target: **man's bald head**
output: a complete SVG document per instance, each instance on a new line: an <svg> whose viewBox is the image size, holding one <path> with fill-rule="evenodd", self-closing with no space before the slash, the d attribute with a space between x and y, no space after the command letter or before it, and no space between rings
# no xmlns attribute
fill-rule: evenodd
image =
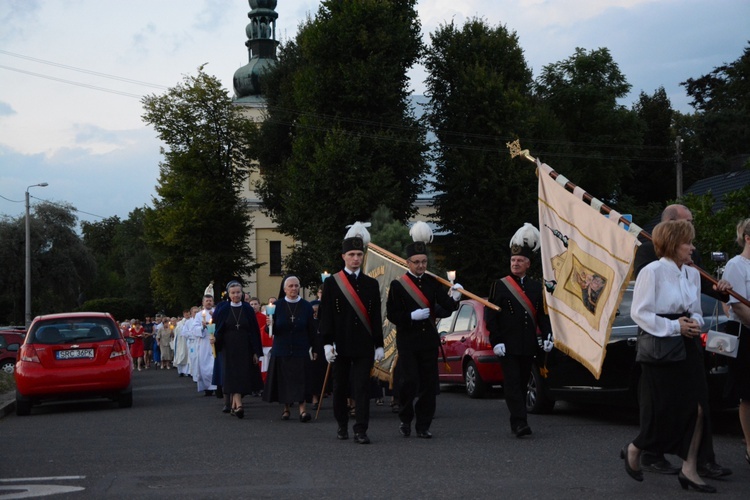
<svg viewBox="0 0 750 500"><path fill-rule="evenodd" d="M673 220L686 220L692 223L693 221L692 213L686 206L678 204L674 204L666 207L662 213L661 221L663 222Z"/></svg>

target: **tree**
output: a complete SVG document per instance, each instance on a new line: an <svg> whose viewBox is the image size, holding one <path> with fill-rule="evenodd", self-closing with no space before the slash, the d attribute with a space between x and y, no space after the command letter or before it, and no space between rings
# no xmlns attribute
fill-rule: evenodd
<svg viewBox="0 0 750 500"><path fill-rule="evenodd" d="M748 153L748 143L750 139L750 45L736 61L716 67L713 71L696 79L690 78L681 84L692 99L691 105L697 110L696 131L703 154L702 160L696 167L700 169L702 178L728 171L730 167L730 161L734 156Z"/></svg>
<svg viewBox="0 0 750 500"><path fill-rule="evenodd" d="M166 147L161 149L165 159L160 165L160 173L153 208L144 210L145 239L153 254L154 262L151 279L156 305L173 310L199 302L202 291L212 279L218 284L227 282L230 278L249 275L255 267L248 240L251 223L248 207L241 197L243 182L248 178L252 163L250 148L254 135L254 125L243 117L218 79L205 73L200 67L197 76L186 76L183 81L160 96L153 95L143 98L145 122L153 125Z"/></svg>
<svg viewBox="0 0 750 500"><path fill-rule="evenodd" d="M569 178L603 200L611 203L620 187L620 180L630 175L630 159L638 156L641 137L638 116L617 103L617 99L625 97L631 87L606 48L589 51L578 47L570 58L545 66L535 84L537 95L546 103L563 126L564 137L570 151L558 153L563 157L556 164L557 168ZM554 150L549 156L555 158Z"/></svg>
<svg viewBox="0 0 750 500"><path fill-rule="evenodd" d="M407 70L417 61L422 47L415 0L365 0L354 2L322 1L317 14L302 25L295 39L280 48L278 65L264 78L263 89L268 105L266 120L261 124L261 137L256 143L262 178L257 188L265 210L276 222L280 231L291 236L300 243L284 263L286 269L301 277L305 286L314 285L321 269L340 268L340 245L348 224L367 220L380 204L391 210L395 219L404 223L414 211L413 204L422 187L420 177L426 172L424 134L409 106Z"/></svg>
<svg viewBox="0 0 750 500"><path fill-rule="evenodd" d="M409 229L401 222L394 219L389 209L385 207L381 206L373 213L371 218L372 224L370 230L372 242L384 249L398 255L404 256L405 246L413 241L409 234Z"/></svg>
<svg viewBox="0 0 750 500"><path fill-rule="evenodd" d="M722 209L714 213L712 209L715 200L711 193L699 196L690 193L680 202L689 207L693 215L695 229L698 236L698 244L704 267L707 271L714 272L720 264L711 260L710 254L715 251L726 252L730 258L741 250L736 241L736 226L738 222L747 218L750 213L750 186L746 186L724 196L724 205Z"/></svg>
<svg viewBox="0 0 750 500"><path fill-rule="evenodd" d="M527 221L536 221L536 182L533 166L510 158L504 143L518 136L535 135L536 108L531 95L532 76L515 33L502 26L490 27L482 20L472 19L459 29L452 23L441 26L432 35L425 62L427 70L427 95L431 98L427 118L437 138L434 154L435 166L436 213L440 226L451 233L444 247L446 267L458 270L461 281L467 288L488 289L492 278L507 272L510 239L517 228Z"/></svg>
<svg viewBox="0 0 750 500"><path fill-rule="evenodd" d="M98 222L82 222L81 226L84 242L96 258L98 271L96 279L86 288L85 300L116 298L124 298L140 306L139 316L151 314L153 309L153 300L150 285L150 276L153 265L153 259L144 239L144 227L145 209L137 208L129 214L128 219L122 221L117 217L111 217Z"/></svg>
<svg viewBox="0 0 750 500"><path fill-rule="evenodd" d="M32 315L70 311L77 307L82 291L93 280L96 273L96 263L91 253L76 232L77 218L74 214L75 208L70 205L42 202L35 206L30 218ZM0 279L0 323L23 324L25 308L25 217L5 218L0 223L0 259L4 264Z"/></svg>

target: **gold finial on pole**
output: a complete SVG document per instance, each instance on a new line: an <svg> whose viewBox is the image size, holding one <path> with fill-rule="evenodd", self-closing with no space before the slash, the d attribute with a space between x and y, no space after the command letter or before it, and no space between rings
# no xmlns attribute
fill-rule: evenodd
<svg viewBox="0 0 750 500"><path fill-rule="evenodd" d="M528 160L535 163L536 159L530 155L529 150L522 150L520 145L520 141L521 140L517 139L512 142L506 143L506 146L509 150L512 158L515 158L517 156L522 156Z"/></svg>

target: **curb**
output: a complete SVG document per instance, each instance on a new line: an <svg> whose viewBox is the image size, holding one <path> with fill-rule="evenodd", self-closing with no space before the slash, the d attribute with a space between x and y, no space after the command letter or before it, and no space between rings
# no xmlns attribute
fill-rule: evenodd
<svg viewBox="0 0 750 500"><path fill-rule="evenodd" d="M15 392L11 391L0 395L0 419L11 413L15 412Z"/></svg>

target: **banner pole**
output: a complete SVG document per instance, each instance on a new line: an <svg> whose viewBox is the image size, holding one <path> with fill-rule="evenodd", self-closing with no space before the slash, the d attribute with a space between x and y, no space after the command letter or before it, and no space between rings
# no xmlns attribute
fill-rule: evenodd
<svg viewBox="0 0 750 500"><path fill-rule="evenodd" d="M510 152L512 158L519 156L538 165L540 162L530 154L528 149L522 150L518 139L514 141L506 144ZM566 190L575 194L575 190L581 188L563 177L565 184L559 181L560 174L550 168L548 174L560 184L564 186ZM599 212L608 214L614 210L601 202L584 190L581 189L581 194L582 200L589 204L593 201L601 203ZM630 226L634 226L639 230L634 233L638 236L642 236L647 240L652 241L651 235L637 225L621 216L619 222ZM697 270L702 277L714 285L718 284L717 279L713 276L692 262L688 264ZM750 301L733 290L728 290L725 292L735 298L746 306L750 307Z"/></svg>
<svg viewBox="0 0 750 500"><path fill-rule="evenodd" d="M406 260L370 242L367 247L383 256L404 267L407 267ZM480 303L485 306L490 308L496 311L500 311L500 307L464 289L457 289L461 294ZM447 280L428 271L425 272L435 278L442 284L450 288L454 285Z"/></svg>

